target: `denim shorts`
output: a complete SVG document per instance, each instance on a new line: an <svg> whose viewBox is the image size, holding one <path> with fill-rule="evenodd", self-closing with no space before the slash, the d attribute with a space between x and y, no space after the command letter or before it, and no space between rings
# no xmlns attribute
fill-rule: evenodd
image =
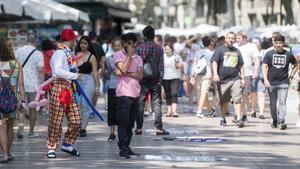
<svg viewBox="0 0 300 169"><path fill-rule="evenodd" d="M258 78L253 80L252 81L251 92L258 92L263 93L265 92L265 88L264 83L262 78Z"/></svg>

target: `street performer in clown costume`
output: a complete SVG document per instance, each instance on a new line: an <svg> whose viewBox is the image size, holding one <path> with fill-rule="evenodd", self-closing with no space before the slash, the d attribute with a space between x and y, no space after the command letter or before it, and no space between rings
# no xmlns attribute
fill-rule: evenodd
<svg viewBox="0 0 300 169"><path fill-rule="evenodd" d="M68 127L66 132L64 136L63 142L61 146L61 150L65 152L74 156L80 156L79 152L74 149L73 145L76 139L79 134L81 127L81 113L75 97L76 87L72 81L78 79L78 74L76 70L76 59L74 55L71 50L75 44L76 36L72 29L65 29L61 34L61 43L58 44L57 49L53 55L50 62L53 77L52 86L49 101L48 128L48 132L47 145L49 150L47 154L47 158L56 158L55 150L57 149L59 145L62 132L62 122L65 114L68 121Z"/></svg>

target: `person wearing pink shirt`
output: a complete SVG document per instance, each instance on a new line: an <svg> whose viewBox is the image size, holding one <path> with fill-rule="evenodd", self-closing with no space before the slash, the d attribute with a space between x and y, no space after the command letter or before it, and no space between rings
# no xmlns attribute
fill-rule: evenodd
<svg viewBox="0 0 300 169"><path fill-rule="evenodd" d="M118 145L120 150L119 155L124 158L128 159L131 156L139 156L139 154L133 152L129 146L131 141L132 131L137 114L138 110L138 102L140 94L141 87L138 80L142 80L143 76L143 62L140 56L136 55L134 51L136 46L137 38L134 33L128 33L122 36L124 49L115 53L113 57L113 60L116 66L115 73L117 77L116 88L117 105L116 108L116 119L118 127Z"/></svg>

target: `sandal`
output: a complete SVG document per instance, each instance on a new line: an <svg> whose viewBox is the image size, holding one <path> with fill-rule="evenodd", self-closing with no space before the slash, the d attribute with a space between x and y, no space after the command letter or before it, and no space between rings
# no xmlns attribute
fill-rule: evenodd
<svg viewBox="0 0 300 169"><path fill-rule="evenodd" d="M164 116L168 117L171 117L171 114L167 114Z"/></svg>
<svg viewBox="0 0 300 169"><path fill-rule="evenodd" d="M47 157L50 158L56 158L56 155L54 150L49 150L47 154Z"/></svg>
<svg viewBox="0 0 300 169"><path fill-rule="evenodd" d="M62 151L67 153L73 156L80 156L80 153L73 148L73 150L72 151L65 149L61 148Z"/></svg>
<svg viewBox="0 0 300 169"><path fill-rule="evenodd" d="M8 157L9 162L10 161L14 159L15 159L15 155L11 153L10 153Z"/></svg>
<svg viewBox="0 0 300 169"><path fill-rule="evenodd" d="M169 135L170 133L164 129L160 129L162 130L157 130L156 133L156 135Z"/></svg>
<svg viewBox="0 0 300 169"><path fill-rule="evenodd" d="M0 163L7 163L9 160L9 158L7 157L3 157L0 159Z"/></svg>
<svg viewBox="0 0 300 169"><path fill-rule="evenodd" d="M179 114L175 113L174 112L172 117L179 117Z"/></svg>

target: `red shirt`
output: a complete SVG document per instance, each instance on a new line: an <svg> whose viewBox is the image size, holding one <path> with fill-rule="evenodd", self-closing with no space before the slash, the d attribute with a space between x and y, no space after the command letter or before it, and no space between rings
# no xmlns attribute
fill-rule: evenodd
<svg viewBox="0 0 300 169"><path fill-rule="evenodd" d="M54 50L45 50L43 51L42 51L44 59L44 72L45 74L50 76L52 72L50 65L50 60L54 52Z"/></svg>

